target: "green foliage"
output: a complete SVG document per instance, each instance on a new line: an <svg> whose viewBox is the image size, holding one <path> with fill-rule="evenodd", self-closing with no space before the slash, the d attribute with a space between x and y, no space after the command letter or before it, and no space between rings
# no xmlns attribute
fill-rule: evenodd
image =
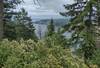
<svg viewBox="0 0 100 68"><path fill-rule="evenodd" d="M16 11L12 11L17 8L15 7L22 2L20 1L22 0L3 0L4 10L4 14L3 18L4 16L4 21L3 26L4 24L3 28L4 32L3 30L4 34L4 38L7 37L12 36L12 38L15 38L15 33L11 31L14 31L14 27L15 27L13 24L12 20L13 16L14 16L19 13L15 12ZM9 34L10 31L11 34ZM12 9L12 10L11 10L11 9Z"/></svg>
<svg viewBox="0 0 100 68"><path fill-rule="evenodd" d="M26 11L22 8L22 9L15 17L14 15L13 21L6 24L5 37L6 38L11 39L9 40L17 39L15 40L20 40L22 38L26 40L30 39L34 39L36 42L37 38L34 31L35 31L35 29L33 25L33 23L30 17L28 17L28 15Z"/></svg>
<svg viewBox="0 0 100 68"><path fill-rule="evenodd" d="M47 44L44 41L43 39L43 41L41 40L36 43L32 40L25 41L21 40L20 42L15 41L11 41L11 42L7 40L4 40L0 42L0 68L81 68L79 67L84 68L89 68L84 64L83 60L79 59L76 57L75 57L72 55L70 50L69 49L65 49L62 47L55 44L54 46L53 42L51 45L53 45L53 47L49 48Z"/></svg>
<svg viewBox="0 0 100 68"><path fill-rule="evenodd" d="M47 47L52 47L56 45L59 46L63 47L64 48L69 48L69 43L68 45L69 41L65 38L66 37L61 34L57 33L56 33L51 36L45 38L45 43L48 43L46 44L50 46Z"/></svg>
<svg viewBox="0 0 100 68"><path fill-rule="evenodd" d="M8 38L10 40L18 40L22 38L26 40L30 39L34 39L36 42L37 38L34 32L35 30L34 25L33 27L33 23L30 17L29 18L27 13L24 9L20 9L22 10L18 12L14 11L16 8L16 6L22 2L22 0L5 0L3 1L4 5L4 17L3 15L4 19L4 25L3 23L4 27L3 26L4 30L4 38Z"/></svg>
<svg viewBox="0 0 100 68"><path fill-rule="evenodd" d="M96 3L95 2L97 1L93 0L85 1L83 0L76 0L78 1L74 1L76 2L70 5L65 5L65 7L68 11L65 13L61 13L62 15L67 16L67 15L72 17L69 24L65 25L64 27L64 31L70 31L72 33L71 42L72 40L71 45L76 46L80 45L79 46L79 47L81 50L82 56L84 56L84 58L87 62L87 60L92 58L94 56L96 48L96 44L97 30L99 30L95 28L98 26L97 17L99 15L96 15L97 11L96 12L93 8L97 9L96 5L95 7Z"/></svg>
<svg viewBox="0 0 100 68"><path fill-rule="evenodd" d="M91 64L98 65L99 68L100 66L100 49L98 49L97 48L95 57L91 60Z"/></svg>
<svg viewBox="0 0 100 68"><path fill-rule="evenodd" d="M54 23L52 18L51 20L48 26L47 25L48 30L47 31L46 36L52 36L55 32L55 28Z"/></svg>
<svg viewBox="0 0 100 68"><path fill-rule="evenodd" d="M22 7L22 11L16 16L14 21L16 21L15 24L16 22L15 26L16 24L15 30L16 28L16 35L18 36L16 36L19 40L21 37L26 40L30 39L34 39L36 42L37 38L34 31L35 31L35 29L33 25L32 19L30 17L29 18L27 13Z"/></svg>
<svg viewBox="0 0 100 68"><path fill-rule="evenodd" d="M16 9L16 6L22 2L22 0L3 0L3 1L4 9L3 7L4 11L4 26L5 28L5 24L9 22L11 22L13 16L17 14L17 12L12 10Z"/></svg>

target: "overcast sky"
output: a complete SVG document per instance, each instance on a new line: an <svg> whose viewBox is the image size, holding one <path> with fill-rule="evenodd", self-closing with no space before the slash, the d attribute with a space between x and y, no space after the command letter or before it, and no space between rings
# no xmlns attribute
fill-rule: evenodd
<svg viewBox="0 0 100 68"><path fill-rule="evenodd" d="M46 17L49 18L49 17L54 18L54 17L62 17L59 15L59 12L62 12L65 11L65 10L63 6L64 4L72 3L73 2L73 0L39 0L39 5L38 4L37 2L34 2L33 0L24 0L24 3L23 3L18 8L21 8L24 7L26 9L26 11L28 11L29 16L33 17L33 18L40 18L40 17L43 18L44 17L44 18ZM37 3L37 4L36 3ZM39 6L40 5L40 6Z"/></svg>

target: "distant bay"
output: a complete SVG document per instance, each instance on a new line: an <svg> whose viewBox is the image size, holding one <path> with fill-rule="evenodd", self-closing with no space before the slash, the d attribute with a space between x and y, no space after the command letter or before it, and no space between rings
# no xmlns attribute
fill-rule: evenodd
<svg viewBox="0 0 100 68"><path fill-rule="evenodd" d="M36 30L35 31L35 32L38 37L42 36L40 37L44 37L47 30L47 25L50 23L51 19L39 19L41 20L37 19L38 20L33 22L35 23L33 23ZM69 22L69 18L55 18L57 19L53 19L54 21L55 29L57 32L57 29L63 26Z"/></svg>

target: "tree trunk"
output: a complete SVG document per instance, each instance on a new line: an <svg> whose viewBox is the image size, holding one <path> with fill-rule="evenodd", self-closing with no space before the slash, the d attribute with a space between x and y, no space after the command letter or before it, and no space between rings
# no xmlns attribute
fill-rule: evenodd
<svg viewBox="0 0 100 68"><path fill-rule="evenodd" d="M98 22L97 33L99 33L100 34L100 0L98 0L98 4L97 11L97 24ZM100 48L100 36L99 34L96 41L96 44L97 48Z"/></svg>
<svg viewBox="0 0 100 68"><path fill-rule="evenodd" d="M4 8L3 4L3 0L0 0L0 39L4 38L3 37L3 8L4 10L3 6Z"/></svg>

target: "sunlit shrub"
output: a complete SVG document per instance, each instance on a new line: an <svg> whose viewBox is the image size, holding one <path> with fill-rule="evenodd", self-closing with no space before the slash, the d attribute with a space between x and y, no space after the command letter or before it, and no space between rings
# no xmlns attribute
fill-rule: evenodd
<svg viewBox="0 0 100 68"><path fill-rule="evenodd" d="M47 43L46 45L47 42L41 40L37 42L37 43L32 40L30 40L26 41L22 40L18 42L16 41L12 41L4 40L0 42L0 68L88 68L84 63L84 61L73 56L70 51L69 49L64 49L63 47L51 44L54 46L52 47L48 47Z"/></svg>

